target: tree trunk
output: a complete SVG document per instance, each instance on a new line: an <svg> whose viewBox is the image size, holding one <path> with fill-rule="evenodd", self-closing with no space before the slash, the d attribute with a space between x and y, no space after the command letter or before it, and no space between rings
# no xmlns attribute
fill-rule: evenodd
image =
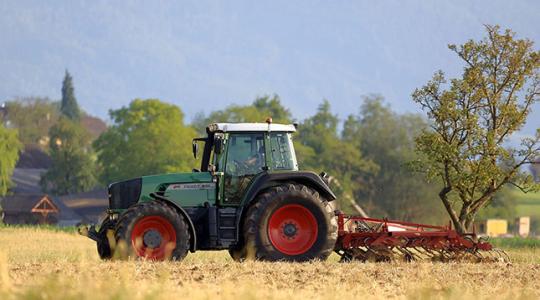
<svg viewBox="0 0 540 300"><path fill-rule="evenodd" d="M459 234L463 234L467 233L467 228L466 221L464 221L458 220L457 222L453 221L453 226L454 224L455 229Z"/></svg>
<svg viewBox="0 0 540 300"><path fill-rule="evenodd" d="M475 214L471 213L466 219L464 224L466 229L470 231L472 231L472 228L471 228L474 222L475 216Z"/></svg>
<svg viewBox="0 0 540 300"><path fill-rule="evenodd" d="M452 207L450 202L447 197L447 194L451 191L451 187L445 187L439 192L439 196L445 207L445 208L449 214L452 222L457 232L461 234L466 233L466 229L464 220L463 223Z"/></svg>
<svg viewBox="0 0 540 300"><path fill-rule="evenodd" d="M472 230L471 228L474 221L475 216L470 213L462 217L461 215L459 218L459 226L455 226L458 233L463 234L472 232Z"/></svg>

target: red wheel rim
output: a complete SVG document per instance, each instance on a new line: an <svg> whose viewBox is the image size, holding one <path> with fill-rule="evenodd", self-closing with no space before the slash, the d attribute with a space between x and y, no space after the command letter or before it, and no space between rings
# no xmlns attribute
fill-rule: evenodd
<svg viewBox="0 0 540 300"><path fill-rule="evenodd" d="M279 251L288 255L299 255L308 251L316 241L318 232L318 225L315 217L312 212L303 206L295 204L290 204L279 208L270 217L268 225L268 235L273 246Z"/></svg>
<svg viewBox="0 0 540 300"><path fill-rule="evenodd" d="M176 232L173 226L166 218L159 216L146 216L137 221L132 231L131 238L132 246L137 256L155 260L163 260L172 253L172 251L176 246ZM148 238L151 238L155 245L147 244Z"/></svg>

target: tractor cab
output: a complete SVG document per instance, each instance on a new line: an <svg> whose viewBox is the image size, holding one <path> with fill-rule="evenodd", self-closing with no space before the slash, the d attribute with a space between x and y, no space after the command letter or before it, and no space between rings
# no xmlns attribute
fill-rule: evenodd
<svg viewBox="0 0 540 300"><path fill-rule="evenodd" d="M297 128L293 125L287 125L267 123L215 123L207 127L208 136L204 138L197 138L193 140L193 154L197 159L199 148L199 143L204 143L204 150L201 161L200 172L210 172L216 176L220 186L221 194L219 198L224 205L232 205L239 204L246 189L255 176L265 171L277 172L282 171L298 171L298 166L292 141L292 134Z"/></svg>

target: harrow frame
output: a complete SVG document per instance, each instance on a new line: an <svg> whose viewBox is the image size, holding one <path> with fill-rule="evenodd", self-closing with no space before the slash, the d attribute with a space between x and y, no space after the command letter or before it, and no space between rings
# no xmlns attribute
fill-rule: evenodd
<svg viewBox="0 0 540 300"><path fill-rule="evenodd" d="M478 238L475 232L462 234L453 229L451 223L446 226L438 226L392 220L371 218L356 216L350 216L337 212L338 236L335 251L342 257L342 261L358 260L365 261L371 260L376 261L390 261L400 257L406 261L432 259L430 260L447 261L465 259L476 261L509 261L508 255L501 250L494 248L489 242Z"/></svg>

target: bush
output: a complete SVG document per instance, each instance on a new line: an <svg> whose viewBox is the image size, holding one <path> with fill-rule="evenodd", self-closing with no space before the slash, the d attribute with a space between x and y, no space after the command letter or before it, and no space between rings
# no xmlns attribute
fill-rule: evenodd
<svg viewBox="0 0 540 300"><path fill-rule="evenodd" d="M540 248L540 239L536 238L529 238L514 237L510 238L493 238L488 241L494 245L492 246L503 248Z"/></svg>

